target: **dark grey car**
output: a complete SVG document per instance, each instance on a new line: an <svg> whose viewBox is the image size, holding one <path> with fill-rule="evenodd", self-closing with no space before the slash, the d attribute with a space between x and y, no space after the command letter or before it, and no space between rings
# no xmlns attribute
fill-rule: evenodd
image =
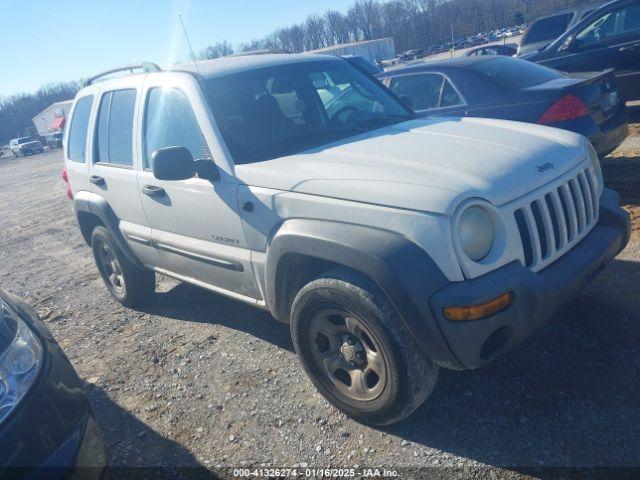
<svg viewBox="0 0 640 480"><path fill-rule="evenodd" d="M550 44L557 38L595 9L596 5L591 5L575 9L562 11L545 17L540 18L531 23L524 34L516 55L521 56L542 50Z"/></svg>

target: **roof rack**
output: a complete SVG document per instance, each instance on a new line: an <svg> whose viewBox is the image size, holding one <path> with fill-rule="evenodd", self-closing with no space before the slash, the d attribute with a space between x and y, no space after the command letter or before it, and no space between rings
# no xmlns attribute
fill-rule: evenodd
<svg viewBox="0 0 640 480"><path fill-rule="evenodd" d="M92 84L98 79L105 76L115 73L123 71L130 71L132 74L134 70L142 70L143 73L156 72L163 71L157 64L150 62L143 62L139 64L134 64L112 69L105 71L93 76L86 80L85 86L88 86Z"/></svg>

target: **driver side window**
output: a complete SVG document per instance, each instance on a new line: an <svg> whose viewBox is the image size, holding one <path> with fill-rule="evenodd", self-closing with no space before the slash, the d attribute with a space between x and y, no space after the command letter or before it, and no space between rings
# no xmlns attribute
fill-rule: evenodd
<svg viewBox="0 0 640 480"><path fill-rule="evenodd" d="M611 39L615 39L629 35L640 33L640 4L636 3L620 9L605 13L599 17L588 26L576 35L576 40L580 46L590 46L604 43Z"/></svg>
<svg viewBox="0 0 640 480"><path fill-rule="evenodd" d="M194 159L211 158L207 145L192 108L188 99L182 91L174 88L154 88L149 91L146 108L144 136L145 150L144 169L152 169L151 156L154 150L171 146L182 146L188 148Z"/></svg>

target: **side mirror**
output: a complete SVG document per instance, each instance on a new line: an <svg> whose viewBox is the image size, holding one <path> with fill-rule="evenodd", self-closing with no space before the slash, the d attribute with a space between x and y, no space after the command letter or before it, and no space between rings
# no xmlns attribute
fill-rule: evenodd
<svg viewBox="0 0 640 480"><path fill-rule="evenodd" d="M197 174L199 178L215 181L220 179L219 171L213 161L209 159L204 159L194 160L188 148L180 146L172 146L158 149L153 152L151 157L153 168L153 173L156 178L160 180L183 180L191 178Z"/></svg>
<svg viewBox="0 0 640 480"><path fill-rule="evenodd" d="M190 152L186 147L178 146L173 146L155 150L151 155L153 175L160 180L183 180L191 178L195 175L195 163Z"/></svg>
<svg viewBox="0 0 640 480"><path fill-rule="evenodd" d="M577 49L577 45L578 43L573 36L569 36L565 41L559 48L558 51L566 51L570 52L575 50Z"/></svg>

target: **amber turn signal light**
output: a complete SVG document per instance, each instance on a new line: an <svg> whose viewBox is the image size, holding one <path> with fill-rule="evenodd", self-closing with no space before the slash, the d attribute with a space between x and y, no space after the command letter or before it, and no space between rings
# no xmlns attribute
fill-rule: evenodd
<svg viewBox="0 0 640 480"><path fill-rule="evenodd" d="M496 298L486 302L472 306L460 307L447 307L443 309L443 314L448 320L457 321L469 321L482 319L499 312L510 306L513 300L514 296L512 292L507 292Z"/></svg>

